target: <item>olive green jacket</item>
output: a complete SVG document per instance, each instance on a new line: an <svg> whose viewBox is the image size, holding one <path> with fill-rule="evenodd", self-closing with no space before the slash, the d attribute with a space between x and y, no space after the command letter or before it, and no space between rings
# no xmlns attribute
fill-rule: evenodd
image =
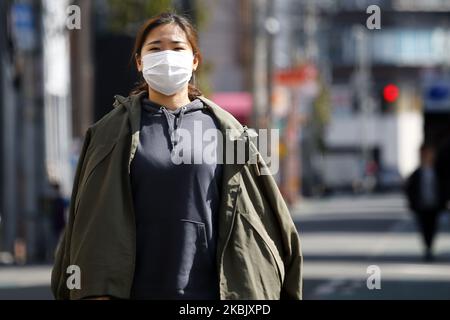
<svg viewBox="0 0 450 320"><path fill-rule="evenodd" d="M77 167L69 209L69 220L56 251L55 262L52 272L51 285L54 296L58 299L77 299L93 296L108 296L129 299L135 265L135 224L129 175L130 165L138 145L142 93L127 97L115 96L114 109L90 127L87 131ZM247 151L244 161L236 161L232 164L224 163L221 201L219 215L219 226L217 252L217 266L219 275L221 299L302 299L302 257L299 236L287 207L272 175L261 174L262 168L266 165L256 147L247 134L247 127L242 125L230 114L201 95L202 100L218 119L225 143L244 143ZM73 281L71 265L79 266L81 287L69 289L66 283Z"/></svg>

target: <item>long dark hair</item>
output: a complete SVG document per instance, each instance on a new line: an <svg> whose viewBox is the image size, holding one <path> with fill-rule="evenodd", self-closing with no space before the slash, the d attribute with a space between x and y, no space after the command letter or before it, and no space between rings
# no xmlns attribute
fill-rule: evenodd
<svg viewBox="0 0 450 320"><path fill-rule="evenodd" d="M131 59L135 62L135 57L140 54L142 47L143 46L147 36L152 30L161 25L175 23L185 32L187 40L188 40L193 50L193 54L197 56L200 65L202 58L199 48L197 31L188 19L175 13L168 12L164 12L155 17L151 18L144 23L137 34ZM148 91L148 86L141 74L141 79L132 90L130 94L136 94L143 91ZM196 87L194 83L188 83L188 91L189 99L193 100L203 93ZM194 72L191 80L195 80L195 74Z"/></svg>

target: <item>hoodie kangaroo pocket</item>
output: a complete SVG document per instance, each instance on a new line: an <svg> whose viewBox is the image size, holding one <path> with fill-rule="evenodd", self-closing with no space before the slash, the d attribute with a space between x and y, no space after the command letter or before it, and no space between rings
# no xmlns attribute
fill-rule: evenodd
<svg viewBox="0 0 450 320"><path fill-rule="evenodd" d="M205 225L204 223L185 219L181 219L181 227L182 237L184 238L182 251L183 253L181 257L180 270L177 281L178 289L185 289L189 284L193 277L200 275L207 266L209 262L208 255L208 244Z"/></svg>

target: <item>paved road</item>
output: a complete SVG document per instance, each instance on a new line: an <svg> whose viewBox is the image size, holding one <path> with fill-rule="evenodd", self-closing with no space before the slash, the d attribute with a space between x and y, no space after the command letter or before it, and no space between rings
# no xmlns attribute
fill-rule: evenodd
<svg viewBox="0 0 450 320"><path fill-rule="evenodd" d="M436 260L432 263L425 263L422 259L422 243L411 215L407 209L403 198L399 195L382 195L384 196L330 198L326 200L301 202L293 211L294 219L301 233L304 258L304 299L450 299L450 226L449 215L441 215L439 233L435 244ZM379 267L381 289L369 290L367 286L368 272L367 268L373 264Z"/></svg>
<svg viewBox="0 0 450 320"><path fill-rule="evenodd" d="M424 263L421 259L421 242L415 226L401 196L389 195L366 197L345 197L333 198L317 201L304 201L291 211L301 234L304 257L304 299L450 299L450 222L447 216L442 216L440 223L440 233L436 241L437 260L433 263ZM0 299L52 299L48 283L50 275L50 266L35 266L31 267L0 267ZM367 267L371 265L377 265L381 273L381 289L368 290L366 283L368 275Z"/></svg>

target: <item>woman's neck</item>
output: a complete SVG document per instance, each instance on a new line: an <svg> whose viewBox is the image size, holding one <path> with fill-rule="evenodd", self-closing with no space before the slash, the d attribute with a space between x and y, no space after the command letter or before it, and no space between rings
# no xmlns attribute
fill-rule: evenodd
<svg viewBox="0 0 450 320"><path fill-rule="evenodd" d="M158 92L154 90L149 87L148 91L150 96L148 96L149 100L173 110L177 109L191 102L188 96L188 89L187 87L184 89L171 96L167 96Z"/></svg>

